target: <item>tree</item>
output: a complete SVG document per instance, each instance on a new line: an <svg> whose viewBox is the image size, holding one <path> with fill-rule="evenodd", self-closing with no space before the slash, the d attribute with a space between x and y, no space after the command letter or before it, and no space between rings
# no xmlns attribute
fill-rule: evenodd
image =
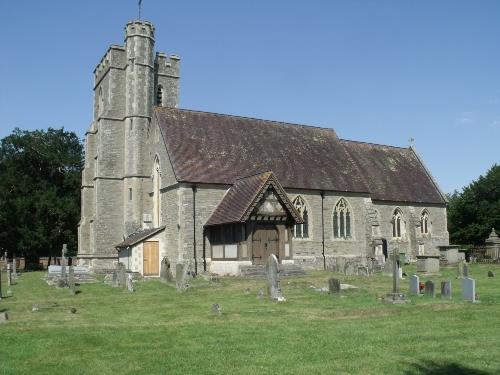
<svg viewBox="0 0 500 375"><path fill-rule="evenodd" d="M2 139L0 143L0 228L0 247L8 251L10 255L24 256L28 265L38 264L38 257L59 254L63 243L67 243L70 251L74 254L77 248L77 226L80 215L80 176L83 159L82 143L74 132L51 128L47 130L25 131L16 128L12 134Z"/></svg>
<svg viewBox="0 0 500 375"><path fill-rule="evenodd" d="M448 196L449 200L448 213L448 226L451 242L459 244L482 244L490 233L493 227L500 231L500 166L495 164L487 172L485 176L480 176L478 180L474 181L461 192L456 191L452 194Z"/></svg>

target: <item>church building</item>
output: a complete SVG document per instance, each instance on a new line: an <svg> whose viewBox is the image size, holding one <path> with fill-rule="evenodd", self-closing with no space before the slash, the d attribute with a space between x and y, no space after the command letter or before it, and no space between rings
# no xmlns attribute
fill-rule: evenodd
<svg viewBox="0 0 500 375"><path fill-rule="evenodd" d="M160 274L160 262L166 257L174 270L177 262L188 264L191 271L239 275L243 267L264 264L270 254L275 254L281 264L293 264L306 268L337 268L348 260L362 265L371 259L383 264L389 249L398 248L410 261L420 254L438 254L437 246L449 244L446 213L446 198L413 147L404 148L341 139L333 129L183 109L179 109L180 58L155 51L155 27L147 21L133 21L126 24L124 45L111 45L94 71L94 119L85 135L85 165L82 173L81 216L78 231L78 263L98 269L110 269L119 261L129 270L153 277Z"/></svg>

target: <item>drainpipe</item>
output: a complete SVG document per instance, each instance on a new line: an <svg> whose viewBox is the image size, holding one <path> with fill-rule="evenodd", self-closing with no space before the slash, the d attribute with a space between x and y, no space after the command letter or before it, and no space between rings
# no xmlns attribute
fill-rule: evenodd
<svg viewBox="0 0 500 375"><path fill-rule="evenodd" d="M197 263L196 242L196 193L197 189L196 185L192 185L193 199L193 249L194 257L195 271L195 275L197 275Z"/></svg>
<svg viewBox="0 0 500 375"><path fill-rule="evenodd" d="M204 272L208 271L207 270L206 257L206 228L203 228L203 264Z"/></svg>
<svg viewBox="0 0 500 375"><path fill-rule="evenodd" d="M324 270L326 270L326 264L325 249L325 245L324 226L324 202L325 192L323 191L322 190L320 194L321 196L321 214L322 234L322 250L323 262Z"/></svg>

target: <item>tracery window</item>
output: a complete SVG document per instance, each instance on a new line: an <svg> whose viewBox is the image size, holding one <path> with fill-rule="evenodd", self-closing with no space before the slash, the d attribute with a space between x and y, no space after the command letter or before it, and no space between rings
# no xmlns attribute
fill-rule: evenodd
<svg viewBox="0 0 500 375"><path fill-rule="evenodd" d="M163 88L160 84L157 89L156 104L158 106L162 106L163 104Z"/></svg>
<svg viewBox="0 0 500 375"><path fill-rule="evenodd" d="M309 219L308 214L307 207L302 197L298 195L293 202L294 206L300 214L303 220L303 224L296 224L294 227L293 238L309 238Z"/></svg>
<svg viewBox="0 0 500 375"><path fill-rule="evenodd" d="M420 230L421 234L428 234L429 232L429 214L427 210L424 210L421 215L420 222Z"/></svg>
<svg viewBox="0 0 500 375"><path fill-rule="evenodd" d="M333 232L334 238L341 238L346 239L351 238L351 212L347 203L345 199L341 198L336 205L334 209L333 218Z"/></svg>
<svg viewBox="0 0 500 375"><path fill-rule="evenodd" d="M393 237L396 238L401 238L404 232L404 225L403 218L401 210L398 207L394 212L392 218L392 227Z"/></svg>

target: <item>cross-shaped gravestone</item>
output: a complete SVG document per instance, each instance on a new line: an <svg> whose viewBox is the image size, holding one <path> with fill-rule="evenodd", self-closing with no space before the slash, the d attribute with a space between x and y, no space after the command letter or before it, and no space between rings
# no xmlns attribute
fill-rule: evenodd
<svg viewBox="0 0 500 375"><path fill-rule="evenodd" d="M410 301L406 299L405 295L400 293L400 284L399 261L399 249L393 249L392 254L392 266L393 288L393 292L388 294L384 300L385 302L395 304L402 304L410 302Z"/></svg>

